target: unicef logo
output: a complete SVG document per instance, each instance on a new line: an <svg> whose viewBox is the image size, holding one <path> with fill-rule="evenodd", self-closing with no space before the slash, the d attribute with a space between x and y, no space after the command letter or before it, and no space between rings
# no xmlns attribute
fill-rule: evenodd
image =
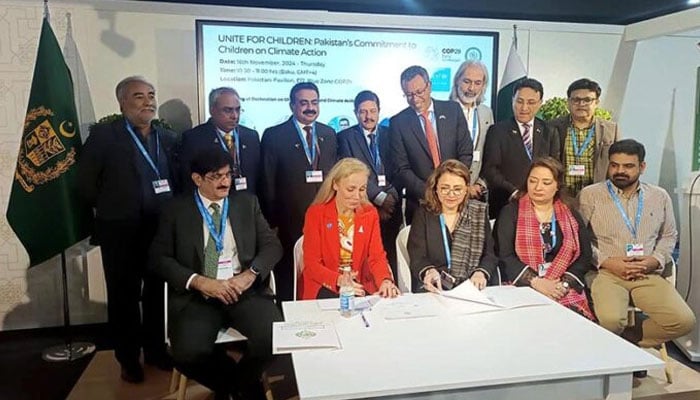
<svg viewBox="0 0 700 400"><path fill-rule="evenodd" d="M430 60L437 60L439 56L439 52L437 48L433 47L427 47L424 52L425 52L425 58L429 59Z"/></svg>
<svg viewBox="0 0 700 400"><path fill-rule="evenodd" d="M465 52L465 60L481 60L482 58L482 54L480 50L478 48L474 47L469 47Z"/></svg>

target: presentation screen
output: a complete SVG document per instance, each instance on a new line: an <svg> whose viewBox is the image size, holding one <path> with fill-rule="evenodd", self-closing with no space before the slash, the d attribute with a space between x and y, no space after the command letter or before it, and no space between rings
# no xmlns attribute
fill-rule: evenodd
<svg viewBox="0 0 700 400"><path fill-rule="evenodd" d="M421 65L428 71L432 82L432 96L437 99L449 99L453 77L462 62L473 59L483 61L489 70L489 83L484 102L488 106L495 97L496 85L493 72L497 70L498 32L441 31L413 29L409 30L360 27L262 24L196 20L200 120L205 121L209 116L208 93L214 88L228 86L237 90L242 101L241 125L256 129L261 135L265 128L281 123L290 117L289 91L296 82L311 81L318 86L320 94L320 112L318 121L329 125L338 131L357 123L353 110L353 99L360 90L373 90L380 99L380 122L386 125L390 117L408 106L400 85L400 73L410 65Z"/></svg>

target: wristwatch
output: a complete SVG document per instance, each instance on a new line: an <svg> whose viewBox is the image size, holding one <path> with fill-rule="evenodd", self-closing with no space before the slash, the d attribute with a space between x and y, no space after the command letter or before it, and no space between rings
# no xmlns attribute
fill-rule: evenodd
<svg viewBox="0 0 700 400"><path fill-rule="evenodd" d="M249 268L252 273L257 276L260 274L260 270L255 266L253 265Z"/></svg>

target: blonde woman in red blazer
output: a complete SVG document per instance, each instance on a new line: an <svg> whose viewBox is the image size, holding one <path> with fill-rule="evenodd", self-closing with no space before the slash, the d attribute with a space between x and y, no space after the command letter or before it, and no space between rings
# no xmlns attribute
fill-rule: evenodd
<svg viewBox="0 0 700 400"><path fill-rule="evenodd" d="M366 192L369 170L363 162L353 158L345 158L338 162L326 177L314 201L307 211L305 218L303 247L304 257L304 268L299 280L298 297L302 299L312 299L334 297L339 294L340 264L350 264L355 278L355 296L377 293L384 297L396 297L399 292L392 275L382 243L379 225L379 217L375 207L368 200Z"/></svg>

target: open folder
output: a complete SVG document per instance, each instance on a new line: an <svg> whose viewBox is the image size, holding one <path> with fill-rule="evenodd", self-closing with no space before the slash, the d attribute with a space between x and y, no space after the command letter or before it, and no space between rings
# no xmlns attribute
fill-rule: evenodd
<svg viewBox="0 0 700 400"><path fill-rule="evenodd" d="M440 294L445 297L487 305L502 309L510 309L524 307L547 305L552 303L547 298L530 288L526 287L501 286L497 287L488 287L481 291L474 286L469 279L462 283L453 289L448 291L441 291Z"/></svg>
<svg viewBox="0 0 700 400"><path fill-rule="evenodd" d="M284 354L299 350L318 349L339 349L341 346L334 324L330 322L310 321L299 321L295 322L273 322L273 354Z"/></svg>

